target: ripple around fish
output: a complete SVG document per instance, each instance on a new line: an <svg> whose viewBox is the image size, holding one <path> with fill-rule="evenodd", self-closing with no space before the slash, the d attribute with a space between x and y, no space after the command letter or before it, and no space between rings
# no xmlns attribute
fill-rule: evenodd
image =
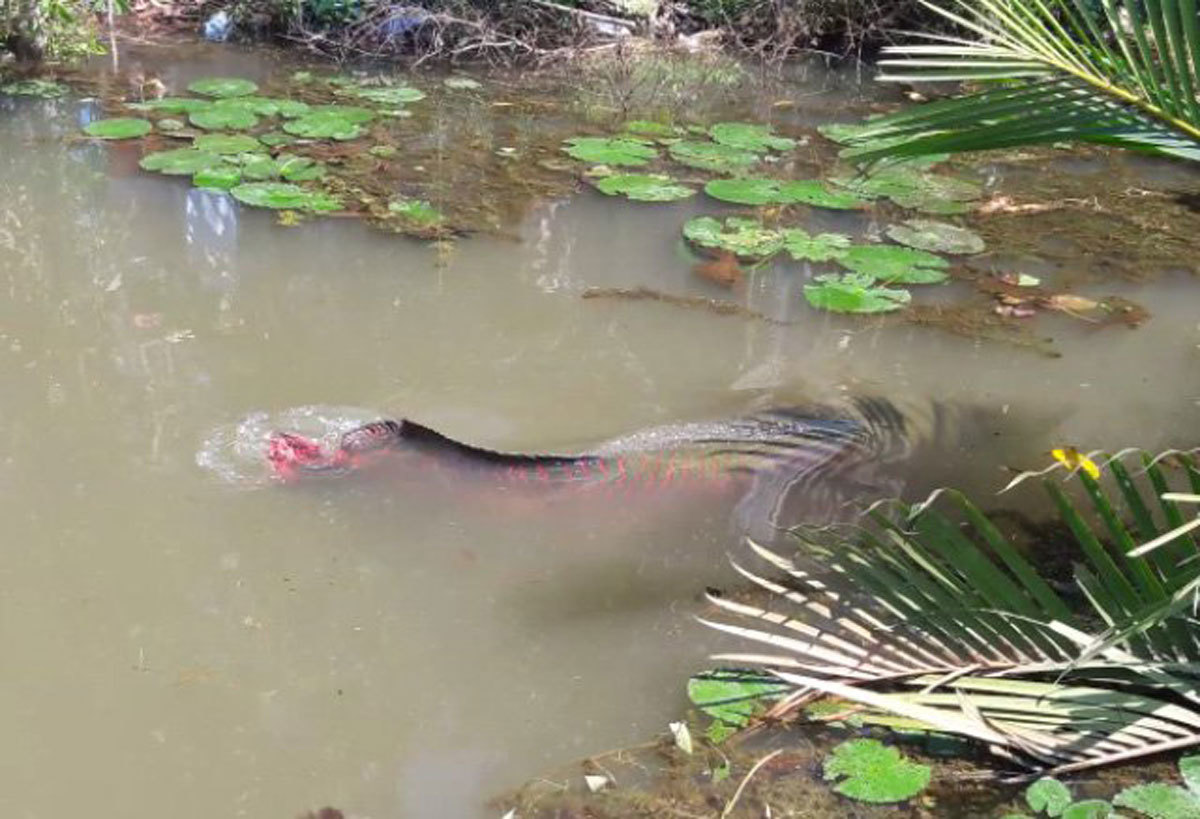
<svg viewBox="0 0 1200 819"><path fill-rule="evenodd" d="M292 408L273 413L260 411L248 414L235 422L216 427L207 434L196 455L196 464L222 482L247 489L258 488L274 483L276 479L266 459L268 441L271 434L277 431L293 432L318 441L325 447L332 450L346 431L382 417L378 412L356 407L313 405Z"/></svg>

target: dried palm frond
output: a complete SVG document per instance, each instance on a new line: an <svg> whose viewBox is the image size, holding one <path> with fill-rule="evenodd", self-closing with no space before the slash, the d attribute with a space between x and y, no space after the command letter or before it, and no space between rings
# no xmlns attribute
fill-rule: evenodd
<svg viewBox="0 0 1200 819"><path fill-rule="evenodd" d="M1176 455L1173 475L1162 461L1141 453L1097 458L1108 477L1097 480L1083 470L1072 473L1088 502L1085 508L1053 477L1040 478L1077 547L1073 588L1052 584L966 496L948 489L915 508L897 502L870 510L868 525L850 530L796 531L801 558L791 559L751 542L750 549L772 574L734 566L742 576L770 595L770 608L710 595L711 602L729 617L704 623L757 645L755 651L720 654L715 659L765 668L796 688L772 712L779 717L824 693L854 703L854 714L865 722L905 730L937 730L977 740L995 752L1032 769L1061 771L1094 766L1200 743L1200 630L1186 614L1200 587L1200 563L1192 530L1200 524L1185 520L1179 503L1200 502L1200 474L1192 453ZM1185 480L1192 493L1170 492L1172 477ZM1123 463L1131 455L1141 460L1136 475Z"/></svg>

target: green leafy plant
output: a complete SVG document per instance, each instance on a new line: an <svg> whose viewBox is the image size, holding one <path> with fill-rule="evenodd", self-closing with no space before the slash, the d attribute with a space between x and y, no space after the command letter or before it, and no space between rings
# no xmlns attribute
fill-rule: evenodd
<svg viewBox="0 0 1200 819"><path fill-rule="evenodd" d="M318 212L326 212L341 209L341 203L335 198L323 192L306 189L294 184L275 182L255 182L242 184L232 188L230 192L238 201L251 206L274 209L300 210Z"/></svg>
<svg viewBox="0 0 1200 819"><path fill-rule="evenodd" d="M667 176L640 174L616 174L604 178L596 183L597 189L608 195L619 195L635 201L656 202L669 202L682 200L695 195L695 189L676 183Z"/></svg>
<svg viewBox="0 0 1200 819"><path fill-rule="evenodd" d="M144 156L139 163L141 168L148 171L154 171L169 175L192 175L198 172L209 168L221 162L221 157L216 154L191 148L152 152Z"/></svg>
<svg viewBox="0 0 1200 819"><path fill-rule="evenodd" d="M755 152L769 150L787 150L796 146L796 140L774 134L768 125L734 122L725 122L712 125L707 131L715 142L740 150Z"/></svg>
<svg viewBox="0 0 1200 819"><path fill-rule="evenodd" d="M1071 140L1111 144L1195 160L1200 158L1200 29L1193 0L965 0L950 8L927 2L929 8L962 29L964 36L924 35L925 43L889 47L881 79L892 81L937 81L978 83L975 93L918 107L876 121L856 138L854 155L862 159L990 149Z"/></svg>
<svg viewBox="0 0 1200 819"><path fill-rule="evenodd" d="M389 212L422 228L434 227L444 221L444 215L428 202L420 200L400 199L389 203L388 208Z"/></svg>
<svg viewBox="0 0 1200 819"><path fill-rule="evenodd" d="M1172 465L1142 452L1126 451L1110 458L1063 448L1047 469L1017 476L1009 487L1039 478L1077 550L1074 579L1080 594L1064 598L969 498L953 490L940 490L921 504L877 503L855 529L796 530L803 564L751 543L752 552L780 576L776 581L744 569L742 574L792 607L787 614L714 596L709 600L739 622L706 621L715 628L771 647L772 655L731 653L717 659L768 669L796 687L788 708L800 708L809 696L832 695L857 705L855 717L867 724L958 734L1031 769L1060 772L1128 760L1200 742L1200 636L1189 614L1200 586L1199 548L1191 533L1200 517L1185 518L1181 504L1200 503L1200 470L1194 453L1169 452ZM1079 490L1073 495L1054 475L1066 471ZM1137 473L1125 464L1136 458Z"/></svg>
<svg viewBox="0 0 1200 819"><path fill-rule="evenodd" d="M199 150L219 154L239 154L259 150L262 146L258 139L252 136L240 134L205 134L196 138L193 142L193 146Z"/></svg>
<svg viewBox="0 0 1200 819"><path fill-rule="evenodd" d="M136 118L119 117L93 121L83 128L84 133L92 137L109 140L115 140L137 138L144 136L150 132L154 126L147 120Z"/></svg>
<svg viewBox="0 0 1200 819"><path fill-rule="evenodd" d="M742 217L728 217L722 222L713 217L704 216L691 218L683 227L683 235L690 241L702 247L724 250L746 259L767 259L784 247L784 237L780 232L766 227L759 221Z"/></svg>
<svg viewBox="0 0 1200 819"><path fill-rule="evenodd" d="M827 781L838 780L834 786L836 792L856 800L874 803L902 802L912 797L928 787L932 774L931 767L906 760L897 749L887 746L875 739L853 739L836 746L824 764L824 777Z"/></svg>
<svg viewBox="0 0 1200 819"><path fill-rule="evenodd" d="M900 244L923 251L957 254L976 254L982 252L986 246L984 240L975 232L965 228L933 220L915 219L889 226L885 231L888 237Z"/></svg>
<svg viewBox="0 0 1200 819"><path fill-rule="evenodd" d="M712 180L705 185L705 192L710 196L721 201L737 204L752 205L791 204L801 203L835 209L853 209L862 207L867 203L855 194L831 189L818 180L802 180L792 181L753 177Z"/></svg>
<svg viewBox="0 0 1200 819"><path fill-rule="evenodd" d="M852 244L848 235L833 233L824 233L813 235L800 228L791 228L784 231L784 248L793 259L820 262L835 260L841 257Z"/></svg>
<svg viewBox="0 0 1200 819"><path fill-rule="evenodd" d="M926 251L892 245L855 245L841 251L834 258L837 263L849 270L891 283L914 284L933 284L945 281L948 277L945 271L949 264L945 259Z"/></svg>
<svg viewBox="0 0 1200 819"><path fill-rule="evenodd" d="M258 88L257 84L252 81L242 78L218 77L208 77L196 80L188 85L187 89L193 93L216 98L222 98L239 97L254 94Z"/></svg>
<svg viewBox="0 0 1200 819"><path fill-rule="evenodd" d="M713 720L705 734L713 741L721 741L738 728L744 727L754 718L764 713L768 704L775 701L791 688L772 676L760 672L735 669L718 669L693 675L687 683L687 693L691 702Z"/></svg>
<svg viewBox="0 0 1200 819"><path fill-rule="evenodd" d="M877 284L873 276L862 274L837 275L827 274L814 277L814 283L804 285L804 295L809 304L818 309L841 313L880 313L896 311L908 305L912 295L906 290L888 288Z"/></svg>
<svg viewBox="0 0 1200 819"><path fill-rule="evenodd" d="M738 173L756 165L760 160L759 154L719 143L690 140L673 143L667 150L673 159L687 166L722 173Z"/></svg>
<svg viewBox="0 0 1200 819"><path fill-rule="evenodd" d="M1136 811L1153 819L1200 819L1200 756L1188 756L1179 760L1179 767L1185 788L1161 783L1150 783L1129 787L1120 792L1112 801L1115 806Z"/></svg>
<svg viewBox="0 0 1200 819"><path fill-rule="evenodd" d="M633 137L575 137L565 141L564 151L573 158L593 163L621 166L640 166L658 157L658 152L648 141Z"/></svg>
<svg viewBox="0 0 1200 819"><path fill-rule="evenodd" d="M1050 817L1059 817L1072 800L1069 788L1059 780L1052 777L1043 777L1030 785L1025 792L1025 801L1034 812L1043 812Z"/></svg>

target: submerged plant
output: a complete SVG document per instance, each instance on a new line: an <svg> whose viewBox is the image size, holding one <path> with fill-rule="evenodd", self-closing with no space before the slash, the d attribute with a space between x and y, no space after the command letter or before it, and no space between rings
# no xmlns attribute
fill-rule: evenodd
<svg viewBox="0 0 1200 819"><path fill-rule="evenodd" d="M1200 469L1192 453L1171 453L1176 473L1168 473L1164 459L1128 451L1113 457L1088 456L1112 481L1103 483L1082 470L1072 473L1093 514L1089 517L1051 474L1069 468L1057 461L1042 472L1021 474L1013 483L1039 477L1077 547L1074 580L1081 594L1064 598L976 505L958 492L943 489L917 507L896 502L871 508L861 529L796 531L804 563L751 543L752 552L781 576L776 580L742 569L743 575L790 607L787 613L717 597L709 599L739 622L707 621L713 627L769 648L770 654L734 652L717 659L768 669L795 687L775 717L825 693L855 704L855 718L867 724L958 734L1028 768L1062 772L1127 760L1200 742L1200 635L1189 615L1200 586L1198 546L1190 533L1200 518L1186 519L1180 503L1200 503L1200 495L1169 491L1173 477L1200 491ZM1136 456L1141 472L1132 473L1123 460ZM947 502L958 515L942 512Z"/></svg>

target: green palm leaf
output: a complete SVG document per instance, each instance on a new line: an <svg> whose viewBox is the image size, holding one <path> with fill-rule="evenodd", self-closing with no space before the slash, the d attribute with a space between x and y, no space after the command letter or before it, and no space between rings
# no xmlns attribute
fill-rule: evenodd
<svg viewBox="0 0 1200 819"><path fill-rule="evenodd" d="M1074 474L1075 492L1051 474L1065 465L1020 476L1009 486L1040 477L1078 551L1074 578L1080 593L1064 597L968 498L953 490L941 490L914 508L897 502L873 506L861 527L796 531L802 557L791 559L751 542L751 552L773 575L734 564L739 573L773 601L762 605L715 595L709 600L723 615L702 621L755 647L718 655L715 659L764 668L796 688L770 714L781 717L815 697L828 694L855 703L854 716L872 724L906 730L937 730L965 735L1012 760L1038 770L1074 770L1200 743L1200 634L1190 616L1200 590L1200 563L1192 533L1200 524L1184 520L1177 505L1200 502L1200 494L1169 491L1172 483L1194 487L1200 476L1192 454L1176 454L1177 468L1170 473L1160 461L1130 450L1108 459L1092 452L1107 473L1096 479L1081 470ZM1122 459L1140 458L1134 471Z"/></svg>
<svg viewBox="0 0 1200 819"><path fill-rule="evenodd" d="M876 121L856 139L849 155L863 160L999 148L1072 140L1114 145L1200 161L1200 73L1200 31L1195 0L1101 0L1096 11L1089 0L958 0L952 8L921 2L975 38L918 34L926 43L889 47L881 64L883 81L968 81L984 87L968 95L920 106Z"/></svg>

